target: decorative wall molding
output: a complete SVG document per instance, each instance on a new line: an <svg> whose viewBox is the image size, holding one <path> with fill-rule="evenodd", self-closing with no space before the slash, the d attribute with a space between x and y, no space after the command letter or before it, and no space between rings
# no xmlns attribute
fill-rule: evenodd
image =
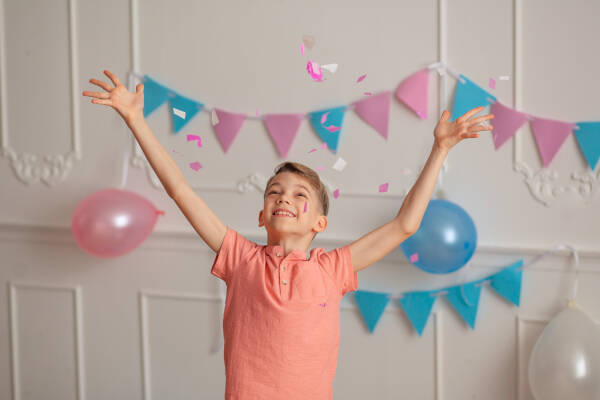
<svg viewBox="0 0 600 400"><path fill-rule="evenodd" d="M75 379L77 398L79 400L85 400L85 383L83 341L82 295L80 286L72 286L52 285L44 283L17 283L9 282L8 286L9 298L9 321L10 343L12 387L13 400L21 400L20 367L18 332L18 314L17 289L26 289L60 291L65 291L73 293L74 332L75 342L74 347L75 353L76 381Z"/></svg>
<svg viewBox="0 0 600 400"><path fill-rule="evenodd" d="M10 145L8 125L8 105L6 66L5 32L2 32L0 43L0 115L1 125L0 148L2 156L9 158L11 166L18 180L27 185L41 181L48 186L53 186L65 180L76 160L81 160L81 150L79 100L78 48L76 23L77 11L75 7L75 0L68 0L69 26L69 37L66 38L69 45L70 56L69 63L71 83L71 148L65 154L50 154L42 155L19 152ZM0 22L5 20L3 1L0 1Z"/></svg>

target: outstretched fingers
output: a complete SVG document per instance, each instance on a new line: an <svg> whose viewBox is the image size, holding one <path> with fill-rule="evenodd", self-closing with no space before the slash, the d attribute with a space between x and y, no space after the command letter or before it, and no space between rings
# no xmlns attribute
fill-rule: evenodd
<svg viewBox="0 0 600 400"><path fill-rule="evenodd" d="M111 72L107 70L104 70L105 75L107 75L111 81L112 81L115 86L115 87L121 85L122 85L118 78Z"/></svg>
<svg viewBox="0 0 600 400"><path fill-rule="evenodd" d="M485 108L482 106L475 108L468 111L465 114L458 118L457 119L458 122L462 122L468 120L469 118L483 110Z"/></svg>
<svg viewBox="0 0 600 400"><path fill-rule="evenodd" d="M93 78L89 80L91 81L89 82L100 87L108 92L110 92L113 88L108 84L102 81Z"/></svg>
<svg viewBox="0 0 600 400"><path fill-rule="evenodd" d="M81 94L85 95L83 96L94 97L98 99L108 99L110 98L110 94L105 92L95 92L85 91Z"/></svg>

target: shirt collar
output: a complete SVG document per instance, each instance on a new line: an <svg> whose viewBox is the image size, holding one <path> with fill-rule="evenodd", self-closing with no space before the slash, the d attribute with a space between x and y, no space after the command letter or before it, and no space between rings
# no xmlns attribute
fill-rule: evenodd
<svg viewBox="0 0 600 400"><path fill-rule="evenodd" d="M269 254L275 257L279 257L284 258L284 251L282 246L278 245L265 245L266 251ZM308 260L309 258L306 253L300 250L292 250L287 256L288 258L304 260Z"/></svg>

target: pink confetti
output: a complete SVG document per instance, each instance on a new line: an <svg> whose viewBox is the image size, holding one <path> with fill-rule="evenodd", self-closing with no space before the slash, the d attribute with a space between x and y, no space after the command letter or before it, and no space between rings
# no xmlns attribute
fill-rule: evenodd
<svg viewBox="0 0 600 400"><path fill-rule="evenodd" d="M258 117L259 116L258 109L257 107L256 112L256 116Z"/></svg>
<svg viewBox="0 0 600 400"><path fill-rule="evenodd" d="M321 124L324 124L326 121L327 117L330 112L327 112L323 114L321 118Z"/></svg>
<svg viewBox="0 0 600 400"><path fill-rule="evenodd" d="M331 132L335 132L340 130L341 129L340 127L331 125L331 126L324 127Z"/></svg>
<svg viewBox="0 0 600 400"><path fill-rule="evenodd" d="M306 68L308 72L312 79L319 82L322 81L323 75L323 73L320 67L316 62L308 61L307 64Z"/></svg>
<svg viewBox="0 0 600 400"><path fill-rule="evenodd" d="M491 89L495 89L495 80L493 78L489 78L489 86Z"/></svg>
<svg viewBox="0 0 600 400"><path fill-rule="evenodd" d="M336 200L339 196L339 189L335 189L337 190L334 190L333 195Z"/></svg>
<svg viewBox="0 0 600 400"><path fill-rule="evenodd" d="M307 211L307 202L305 202L304 205L304 213L308 212Z"/></svg>
<svg viewBox="0 0 600 400"><path fill-rule="evenodd" d="M202 169L202 165L198 162L193 162L189 164L190 167L196 171L198 171L201 167Z"/></svg>
<svg viewBox="0 0 600 400"><path fill-rule="evenodd" d="M379 185L379 192L387 192L388 190L389 183L386 183Z"/></svg>
<svg viewBox="0 0 600 400"><path fill-rule="evenodd" d="M305 55L305 48L304 43L301 43L300 47L302 55Z"/></svg>
<svg viewBox="0 0 600 400"><path fill-rule="evenodd" d="M324 167L322 166L317 166L317 170L322 171L324 170Z"/></svg>
<svg viewBox="0 0 600 400"><path fill-rule="evenodd" d="M359 83L364 80L367 75L365 74L363 75L362 75L358 78L356 82Z"/></svg>
<svg viewBox="0 0 600 400"><path fill-rule="evenodd" d="M177 154L183 154L179 152L174 149L172 149L172 153L173 152Z"/></svg>
<svg viewBox="0 0 600 400"><path fill-rule="evenodd" d="M201 137L197 135L192 134L188 134L187 137L187 142L197 140L197 143L198 147L202 147L202 144Z"/></svg>
<svg viewBox="0 0 600 400"><path fill-rule="evenodd" d="M327 149L327 145L326 142L323 142L321 146L322 149Z"/></svg>
<svg viewBox="0 0 600 400"><path fill-rule="evenodd" d="M309 154L318 150L315 148L312 149L308 151Z"/></svg>
<svg viewBox="0 0 600 400"><path fill-rule="evenodd" d="M364 95L369 96L373 95L372 94L372 92L364 92Z"/></svg>
<svg viewBox="0 0 600 400"><path fill-rule="evenodd" d="M415 253L410 256L410 261L413 263L417 262L419 259L418 253Z"/></svg>

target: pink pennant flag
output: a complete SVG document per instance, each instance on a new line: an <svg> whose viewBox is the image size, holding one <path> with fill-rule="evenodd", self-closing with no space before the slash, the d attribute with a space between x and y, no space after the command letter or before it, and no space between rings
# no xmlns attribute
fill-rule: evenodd
<svg viewBox="0 0 600 400"><path fill-rule="evenodd" d="M388 134L389 113L391 98L391 91L386 91L364 99L354 103L354 111L364 120L376 130L387 140Z"/></svg>
<svg viewBox="0 0 600 400"><path fill-rule="evenodd" d="M268 131L273 141L277 148L282 159L286 158L289 150L296 135L303 118L304 114L268 114L264 116L264 121Z"/></svg>
<svg viewBox="0 0 600 400"><path fill-rule="evenodd" d="M493 139L496 151L509 139L513 136L516 132L527 120L527 115L506 106L497 101L492 103L490 109L490 113L494 115L492 122L494 127L493 132Z"/></svg>
<svg viewBox="0 0 600 400"><path fill-rule="evenodd" d="M213 126L214 130L224 152L227 152L233 142L246 118L246 114L233 113L218 109L214 109L218 118L219 123Z"/></svg>
<svg viewBox="0 0 600 400"><path fill-rule="evenodd" d="M396 97L417 114L420 118L425 119L427 118L427 99L429 75L429 68L425 68L410 76L400 83L395 93Z"/></svg>
<svg viewBox="0 0 600 400"><path fill-rule="evenodd" d="M533 131L537 146L543 162L544 167L548 166L566 139L572 132L574 124L566 122L539 118L534 118L530 123Z"/></svg>

